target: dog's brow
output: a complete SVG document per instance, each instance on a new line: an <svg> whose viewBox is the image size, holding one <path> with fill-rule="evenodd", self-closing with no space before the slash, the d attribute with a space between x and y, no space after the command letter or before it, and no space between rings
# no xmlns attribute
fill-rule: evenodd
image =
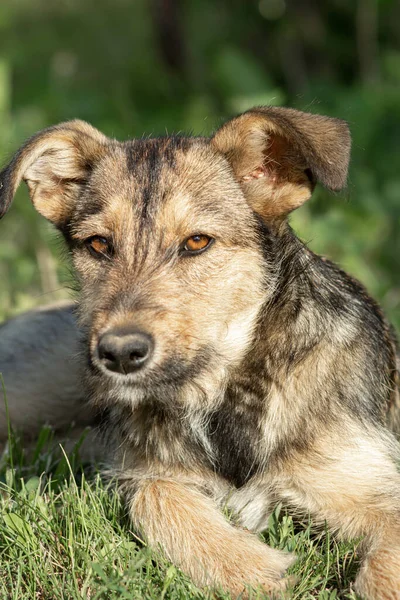
<svg viewBox="0 0 400 600"><path fill-rule="evenodd" d="M77 208L74 220L78 222L82 221L82 219L86 219L90 217L99 215L104 209L104 203L94 195L91 195L83 201Z"/></svg>

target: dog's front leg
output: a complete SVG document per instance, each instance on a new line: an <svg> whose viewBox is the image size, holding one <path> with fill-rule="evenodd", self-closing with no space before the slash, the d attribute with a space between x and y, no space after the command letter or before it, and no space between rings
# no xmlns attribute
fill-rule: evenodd
<svg viewBox="0 0 400 600"><path fill-rule="evenodd" d="M347 428L343 426L341 432L326 433L318 438L313 447L302 453L296 453L276 479L280 497L293 506L310 512L314 519L322 523L326 522L331 529L347 539L362 537L362 564L355 583L355 590L365 600L400 600L400 476L397 463L400 451L397 443L389 432L372 427L369 431L353 424Z"/></svg>
<svg viewBox="0 0 400 600"><path fill-rule="evenodd" d="M193 485L177 478L155 477L150 479L144 479L137 485L130 502L130 512L135 525L142 533L153 548L161 548L165 555L191 577L198 586L207 586L225 589L235 596L245 591L245 586L259 587L272 594L276 593L280 598L280 592L286 589L289 580L283 577L285 570L294 560L292 556L269 547L249 532L231 525L223 516L212 499Z"/></svg>

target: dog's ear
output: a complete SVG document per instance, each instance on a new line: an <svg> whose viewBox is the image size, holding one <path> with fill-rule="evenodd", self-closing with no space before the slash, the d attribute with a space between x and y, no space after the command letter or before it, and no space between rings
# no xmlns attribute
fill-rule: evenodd
<svg viewBox="0 0 400 600"><path fill-rule="evenodd" d="M278 107L257 107L229 121L218 130L212 139L212 143L228 160L250 206L266 220L281 219L305 202L311 195L317 181L329 189L337 191L345 187L348 169L351 141L347 124L341 120Z"/></svg>
<svg viewBox="0 0 400 600"><path fill-rule="evenodd" d="M74 120L45 129L28 140L20 149L0 174L0 218L6 213L22 179L27 183L31 199L37 211L60 228L67 221L74 208L76 200L96 161L101 158L110 140L96 129L84 121Z"/></svg>

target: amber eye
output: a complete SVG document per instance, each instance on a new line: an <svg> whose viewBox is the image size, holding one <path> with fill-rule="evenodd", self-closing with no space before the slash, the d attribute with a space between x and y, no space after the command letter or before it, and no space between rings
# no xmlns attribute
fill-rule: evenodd
<svg viewBox="0 0 400 600"><path fill-rule="evenodd" d="M91 254L97 258L105 257L109 257L111 253L111 247L110 243L106 238L99 236L93 236L85 240L85 244Z"/></svg>
<svg viewBox="0 0 400 600"><path fill-rule="evenodd" d="M214 240L209 236L202 234L197 234L188 238L187 238L182 247L183 253L189 255L198 254L207 249L211 244Z"/></svg>

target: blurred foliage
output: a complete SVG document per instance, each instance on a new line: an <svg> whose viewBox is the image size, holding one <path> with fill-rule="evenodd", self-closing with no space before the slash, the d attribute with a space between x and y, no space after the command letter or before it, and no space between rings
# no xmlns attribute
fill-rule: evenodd
<svg viewBox="0 0 400 600"><path fill-rule="evenodd" d="M4 163L23 140L41 128L75 116L89 121L107 134L122 139L134 136L180 131L208 134L225 118L257 104L282 104L348 119L353 135L353 158L347 194L336 197L318 189L312 201L295 213L293 223L300 234L316 251L328 255L360 279L382 303L392 319L400 326L400 284L398 274L400 251L400 63L400 2L394 0L259 0L15 0L2 0L0 7L0 159ZM0 313L4 315L58 297L69 277L58 261L59 250L49 226L33 212L25 190L19 193L16 203L0 229Z"/></svg>

